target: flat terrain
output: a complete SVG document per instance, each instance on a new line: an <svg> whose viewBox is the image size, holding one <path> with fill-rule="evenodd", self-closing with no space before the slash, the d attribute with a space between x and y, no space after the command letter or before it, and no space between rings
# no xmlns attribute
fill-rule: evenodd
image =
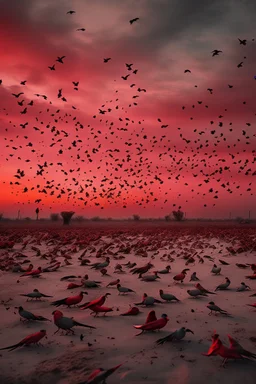
<svg viewBox="0 0 256 384"><path fill-rule="evenodd" d="M65 228L59 223L38 222L20 223L1 223L0 230L0 332L0 348L16 343L29 334L46 328L47 338L42 339L43 347L33 346L20 348L11 352L4 350L0 352L1 383L75 384L84 381L95 368L108 368L124 363L108 380L109 384L126 383L196 384L200 382L214 383L251 384L255 383L256 362L229 360L225 368L221 367L222 358L218 356L208 357L203 356L211 344L211 336L215 330L224 343L228 345L227 333L239 341L246 350L256 353L256 310L246 305L256 303L256 298L249 296L256 292L256 280L248 280L245 276L254 274L249 265L245 269L237 268L236 263L251 264L256 262L256 231L254 225L241 225L233 223L217 223L187 222L181 223L149 222L115 222L93 223L89 221L81 224L75 223ZM80 276L89 275L89 279L102 282L100 288L81 288L89 293L81 302L86 302L99 297L107 292L111 293L104 305L114 308L107 316L92 317L89 310L81 310L77 307L71 308L59 307L65 316L72 317L79 322L95 326L95 330L75 326L75 335L53 334L57 329L53 322L21 322L16 307L23 306L26 310L53 320L52 313L56 308L51 305L52 301L79 294L80 288L66 290L69 282L80 283L81 277L60 281L61 277L69 275ZM181 301L177 303L160 303L148 308L140 307L141 312L138 316L124 317L119 315L135 304L140 302L144 293L161 300L159 294L160 289L176 296ZM144 282L122 265L123 272L117 273L116 264L124 264L130 261L140 267L150 261L154 266L146 275L171 265L170 274L159 274L161 278L151 282ZM154 308L158 319L165 312L170 319L166 326L158 332L148 332L137 337L138 331L132 325L145 323L148 312ZM196 272L202 286L211 292L228 277L231 281L229 289L212 295L195 299L188 296L187 289L194 289L195 282L189 280L192 272ZM43 273L38 278L20 277L21 273L13 272L14 263L19 263L25 270L31 261L34 269L40 266L44 269L58 261L61 265L56 271ZM154 341L183 326L192 330L194 334L188 333L183 340L157 346ZM81 264L81 255L91 263L103 262L108 255L111 261L104 277L100 271ZM21 294L32 292L35 288L45 294L54 296L43 301L27 301ZM108 283L119 278L122 286L132 288L135 292L120 296L116 287L105 287ZM230 317L221 314L209 316L207 305L211 301L230 313ZM185 268L190 268L183 283L177 283L172 279ZM236 292L242 281L248 284L252 290ZM214 263L221 267L220 275L213 275L211 271ZM196 262L185 265L191 255ZM220 260L225 261L229 265L222 265Z"/></svg>

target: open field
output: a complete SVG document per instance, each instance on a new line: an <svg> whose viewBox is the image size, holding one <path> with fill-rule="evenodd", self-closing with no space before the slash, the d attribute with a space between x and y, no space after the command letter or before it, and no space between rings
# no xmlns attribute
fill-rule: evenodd
<svg viewBox="0 0 256 384"><path fill-rule="evenodd" d="M63 227L60 223L38 222L24 223L16 222L0 223L0 320L0 348L15 344L28 335L43 329L47 330L47 338L42 339L43 346L22 347L10 352L6 350L0 351L1 383L62 384L67 383L74 384L84 382L94 368L109 368L124 363L107 381L111 384L128 383L194 384L205 381L209 384L226 382L250 384L255 382L256 362L247 360L230 360L224 368L220 366L222 361L220 356L204 357L202 353L207 352L211 344L211 337L214 331L220 335L220 339L228 346L227 334L231 335L247 350L256 353L256 310L246 305L256 303L256 297L250 297L256 290L256 281L245 278L255 273L249 265L256 262L256 237L255 224L243 225L227 222L216 223L188 222L179 223L151 222L98 222L72 223L70 227ZM31 321L27 323L19 321L18 305L26 310L53 320L52 312L57 309L78 322L97 327L93 329L74 327L75 335L54 334L57 328L53 321ZM109 292L104 306L114 309L105 316L93 317L89 309L81 310L77 307L51 306L52 301L79 294L81 289L88 293L79 304L93 300ZM124 317L119 315L129 310L129 306L141 302L144 293L162 301L159 294L160 289L177 297L181 301L157 303L152 307L138 306L141 312L136 316ZM139 330L134 329L133 324L144 324L148 314L153 308L158 319L164 313L168 315L169 320L166 326L158 332L147 332L137 337ZM170 273L159 275L160 279L148 282L143 281L122 264L135 263L140 267L150 262L154 265L144 276L164 269L168 264L171 268ZM156 345L156 340L183 326L195 332L186 334L183 340ZM192 299L186 291L195 289L196 281L190 281L192 272L196 272L202 286L215 294ZM12 272L19 264L23 270L33 263L33 270L39 267L49 268L38 277L25 276L20 278L21 272ZM80 285L81 277L87 274L90 280L102 282L98 288L78 287L67 291L70 282ZM96 262L103 263L107 257L111 258L106 275L88 265L81 265L86 258L91 265ZM32 292L35 288L45 294L53 296L44 300L26 301L26 297L19 295ZM128 287L135 291L119 295L116 286L106 288L107 283L120 278L121 286ZM209 316L207 305L212 301L231 315L220 314ZM186 268L189 269L183 283L174 281L173 277ZM231 282L227 290L214 292L217 286L225 281L226 276ZM241 282L245 282L252 290L237 292ZM211 272L214 263L222 269L217 276ZM69 275L80 276L61 281L61 277ZM118 263L122 265L121 271L115 267ZM236 267L237 263L244 264L244 268Z"/></svg>

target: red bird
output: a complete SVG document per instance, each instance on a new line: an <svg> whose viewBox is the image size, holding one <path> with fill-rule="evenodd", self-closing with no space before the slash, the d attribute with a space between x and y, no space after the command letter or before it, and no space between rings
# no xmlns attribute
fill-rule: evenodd
<svg viewBox="0 0 256 384"><path fill-rule="evenodd" d="M216 346L218 342L219 338L219 335L215 333L212 336L212 343L207 353L202 353L202 355L207 356L213 356L217 355L216 350Z"/></svg>
<svg viewBox="0 0 256 384"><path fill-rule="evenodd" d="M164 327L166 327L165 326L169 320L169 319L166 314L162 314L160 319L141 325L134 325L134 328L143 330L142 331L142 332L136 335L137 336L143 333L145 332L143 331L151 331L158 330Z"/></svg>
<svg viewBox="0 0 256 384"><path fill-rule="evenodd" d="M85 384L93 384L102 383L106 383L106 379L112 374L121 366L124 364L120 364L116 366L107 370L105 370L102 368L97 369L93 371L84 383Z"/></svg>
<svg viewBox="0 0 256 384"><path fill-rule="evenodd" d="M61 305L65 305L69 307L72 305L76 305L80 303L82 301L84 293L85 294L87 295L89 293L81 291L79 294L80 295L72 296L68 297L63 299L52 302L51 305L58 307Z"/></svg>
<svg viewBox="0 0 256 384"><path fill-rule="evenodd" d="M46 330L40 330L39 332L32 334L31 334L27 336L18 343L14 345L3 348L0 349L0 350L4 350L9 349L10 351L14 350L19 347L26 345L35 344L39 345L39 341L44 337L46 336Z"/></svg>
<svg viewBox="0 0 256 384"><path fill-rule="evenodd" d="M233 349L224 346L219 338L217 338L218 339L214 342L212 344L207 354L203 354L206 356L218 355L222 357L223 357L223 360L222 365L223 367L228 359L243 359L243 357L240 353ZM218 335L215 335L216 338Z"/></svg>
<svg viewBox="0 0 256 384"><path fill-rule="evenodd" d="M184 269L181 273L173 277L174 280L178 282L179 280L182 284L186 276L186 274L189 269Z"/></svg>
<svg viewBox="0 0 256 384"><path fill-rule="evenodd" d="M21 275L20 277L31 276L33 277L38 276L42 273L42 268L40 267L36 268L38 269L28 271Z"/></svg>
<svg viewBox="0 0 256 384"><path fill-rule="evenodd" d="M135 316L139 314L140 312L139 308L135 307L131 307L128 311L122 314L119 315L122 316Z"/></svg>
<svg viewBox="0 0 256 384"><path fill-rule="evenodd" d="M76 288L84 286L83 285L83 284L69 283L67 287L67 289L72 289Z"/></svg>
<svg viewBox="0 0 256 384"><path fill-rule="evenodd" d="M150 311L147 317L145 325L146 324L148 324L149 323L157 320L157 318L154 310Z"/></svg>
<svg viewBox="0 0 256 384"><path fill-rule="evenodd" d="M255 274L247 276L246 277L247 279L256 280L256 272Z"/></svg>
<svg viewBox="0 0 256 384"><path fill-rule="evenodd" d="M98 306L102 306L104 304L107 297L107 296L111 295L110 293L106 293L106 294L97 299L94 300L84 304L80 306L81 311L82 310L90 308L97 305Z"/></svg>
<svg viewBox="0 0 256 384"><path fill-rule="evenodd" d="M92 311L91 314L95 313L94 317L95 317L100 313L104 313L104 317L105 316L107 312L112 312L113 310L113 308L108 307L104 306L94 305L95 306L91 306L90 309Z"/></svg>

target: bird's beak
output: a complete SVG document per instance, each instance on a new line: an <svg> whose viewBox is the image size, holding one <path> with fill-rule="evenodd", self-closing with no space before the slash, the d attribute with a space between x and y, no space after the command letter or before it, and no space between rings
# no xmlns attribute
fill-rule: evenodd
<svg viewBox="0 0 256 384"><path fill-rule="evenodd" d="M186 329L186 332L189 332L193 334L195 333L191 330L189 329Z"/></svg>

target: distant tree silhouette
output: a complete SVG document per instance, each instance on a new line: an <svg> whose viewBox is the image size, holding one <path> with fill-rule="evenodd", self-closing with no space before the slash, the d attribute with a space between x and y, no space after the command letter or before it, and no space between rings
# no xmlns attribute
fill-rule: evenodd
<svg viewBox="0 0 256 384"><path fill-rule="evenodd" d="M99 216L95 216L91 218L91 221L100 221L101 220Z"/></svg>
<svg viewBox="0 0 256 384"><path fill-rule="evenodd" d="M36 213L36 220L38 220L39 210L38 206L35 211Z"/></svg>
<svg viewBox="0 0 256 384"><path fill-rule="evenodd" d="M75 217L74 220L78 222L83 222L84 221L84 217L81 215L79 215Z"/></svg>
<svg viewBox="0 0 256 384"><path fill-rule="evenodd" d="M0 213L0 222L3 217L3 213Z"/></svg>
<svg viewBox="0 0 256 384"><path fill-rule="evenodd" d="M165 221L170 221L171 219L170 215L167 215L163 218L165 218Z"/></svg>
<svg viewBox="0 0 256 384"><path fill-rule="evenodd" d="M175 220L178 221L182 221L182 220L184 216L184 212L183 212L180 210L176 211L172 211L172 213L174 217Z"/></svg>
<svg viewBox="0 0 256 384"><path fill-rule="evenodd" d="M51 221L54 221L55 222L59 220L59 214L57 213L52 213L50 216Z"/></svg>
<svg viewBox="0 0 256 384"><path fill-rule="evenodd" d="M71 211L62 211L61 214L61 216L63 220L63 225L69 225L72 217L73 216L75 212Z"/></svg>
<svg viewBox="0 0 256 384"><path fill-rule="evenodd" d="M133 214L133 220L135 221L139 221L140 220L140 216L137 214Z"/></svg>

